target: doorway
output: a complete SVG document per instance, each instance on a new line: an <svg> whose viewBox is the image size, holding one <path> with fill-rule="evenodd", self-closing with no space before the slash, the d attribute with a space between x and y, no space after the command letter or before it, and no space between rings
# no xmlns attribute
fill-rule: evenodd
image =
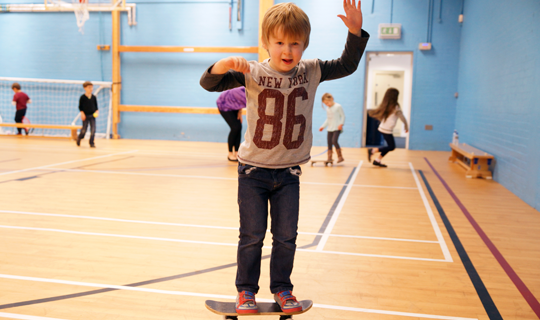
<svg viewBox="0 0 540 320"><path fill-rule="evenodd" d="M367 116L368 109L375 109L381 102L387 89L391 87L398 89L400 93L398 100L404 115L408 122L410 129L411 100L412 92L413 52L368 52L366 60L366 75L364 99L364 118L363 133L361 143L362 147L371 146L377 146L383 144L381 134L376 130L379 122ZM396 143L396 148L408 148L409 143L408 136L404 129L404 124L399 119L393 133Z"/></svg>

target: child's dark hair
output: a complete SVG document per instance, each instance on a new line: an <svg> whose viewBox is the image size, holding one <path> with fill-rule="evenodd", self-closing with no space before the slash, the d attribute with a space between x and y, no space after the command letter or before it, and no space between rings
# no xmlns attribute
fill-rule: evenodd
<svg viewBox="0 0 540 320"><path fill-rule="evenodd" d="M84 87L82 88L86 88L88 86L93 86L93 84L89 81L85 81L87 82L84 82L82 86Z"/></svg>
<svg viewBox="0 0 540 320"><path fill-rule="evenodd" d="M20 84L15 82L15 83L12 84L11 88L14 89L21 90L21 88Z"/></svg>
<svg viewBox="0 0 540 320"><path fill-rule="evenodd" d="M380 121L386 120L390 115L394 113L395 109L399 106L398 100L399 92L396 88L388 88L381 103L376 109L369 110L368 115Z"/></svg>

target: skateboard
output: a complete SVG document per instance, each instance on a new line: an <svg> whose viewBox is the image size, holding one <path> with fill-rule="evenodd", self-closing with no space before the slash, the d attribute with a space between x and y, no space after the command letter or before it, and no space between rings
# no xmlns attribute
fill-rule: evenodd
<svg viewBox="0 0 540 320"><path fill-rule="evenodd" d="M301 314L306 312L313 306L313 301L309 300L303 300L298 302L302 305L302 311L291 313L285 313L281 310L280 306L276 303L262 302L258 302L257 305L259 309L259 313L253 314L240 314L236 313L235 302L222 302L210 300L206 300L205 304L207 309L219 315L223 315L225 319L237 320L239 316L247 316L270 315L279 315L281 320L292 319L292 315Z"/></svg>
<svg viewBox="0 0 540 320"><path fill-rule="evenodd" d="M325 167L329 164L332 166L333 166L333 161L321 160L311 160L311 166L313 166L313 164L319 162L324 163Z"/></svg>

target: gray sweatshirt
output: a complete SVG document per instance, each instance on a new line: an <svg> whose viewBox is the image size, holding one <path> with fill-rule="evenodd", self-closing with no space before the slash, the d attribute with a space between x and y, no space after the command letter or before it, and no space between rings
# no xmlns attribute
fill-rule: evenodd
<svg viewBox="0 0 540 320"><path fill-rule="evenodd" d="M310 159L310 152L312 144L312 118L314 102L317 87L322 81L337 79L350 75L356 70L369 38L369 34L363 30L361 37L349 33L345 47L341 57L337 59L325 61L317 59L301 60L297 66L287 73L280 73L271 68L268 59L262 62L250 61L250 73L244 74L231 70L224 74L210 74L212 66L202 75L200 83L203 88L209 91L222 91L241 86L246 86L247 110L247 131L245 135L245 141L241 144L238 155L239 162L265 168L284 168L307 163Z"/></svg>

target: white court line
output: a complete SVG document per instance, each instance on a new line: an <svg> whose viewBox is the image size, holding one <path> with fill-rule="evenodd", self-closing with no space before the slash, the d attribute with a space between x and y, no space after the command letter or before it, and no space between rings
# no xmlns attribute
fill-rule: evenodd
<svg viewBox="0 0 540 320"><path fill-rule="evenodd" d="M410 187L390 186L368 185L364 185L354 184L351 186L355 187L372 188L383 188L398 189L402 189L417 190L417 188L415 187ZM319 185L323 185L327 186L329 185L342 186L346 185L343 183L331 183L311 182L301 182L301 184Z"/></svg>
<svg viewBox="0 0 540 320"><path fill-rule="evenodd" d="M239 227L229 227L205 225L199 225L175 223L134 220L121 219L100 217L59 214L43 213L28 212L5 210L0 210L0 213L5 213L29 215L44 216L68 218L86 219L130 223L134 223L156 225L176 226L183 227L203 228L227 230L231 230L238 231ZM331 234L331 237L355 238L364 239L383 240L426 243L440 243L437 241L408 239L376 237L365 236L343 235ZM306 235L312 235L319 236L324 234L322 233L302 232L298 232L299 234ZM267 232L271 232L268 229Z"/></svg>
<svg viewBox="0 0 540 320"><path fill-rule="evenodd" d="M120 171L98 170L72 169L48 168L49 171L70 172L99 173L108 174L132 175L166 177L179 178L203 179L218 180L225 180L236 181L239 179L237 178L218 177L212 176L206 176L184 175L166 174L144 173L138 172ZM352 187L377 188L403 189L414 190L418 189L415 187L384 186L370 185L354 185L353 183ZM343 186L346 184L340 183L332 183L310 182L301 182L300 181L301 185L307 184L312 185L320 185L327 186L331 185L338 186Z"/></svg>
<svg viewBox="0 0 540 320"><path fill-rule="evenodd" d="M0 278L17 280L41 282L90 287L105 288L134 291L146 292L173 295L196 297L215 299L235 300L237 296L226 295L208 294L191 292L175 291L136 287L92 283L42 278L0 274ZM415 317L446 320L478 320L474 318L469 318L446 316L423 314L404 312L391 311L350 307L330 305L320 304L314 304L313 307L317 308L338 310L358 312L369 313L394 315L398 316ZM258 301L263 302L274 302L274 300L257 298ZM50 318L41 318L45 320Z"/></svg>
<svg viewBox="0 0 540 320"><path fill-rule="evenodd" d="M209 245L237 247L238 243L232 243L214 242L191 240L174 239L168 238L150 237L127 235L123 235L103 233L85 232L58 229L12 226L0 225L0 228L8 229L27 230L37 231L54 232L71 234L95 236L100 236L122 238L133 239L148 240L172 242ZM380 255L370 254L355 253L331 251L322 251L307 249L299 249L298 247L297 251L343 255L387 258L411 260L446 262L446 260L424 258L397 256ZM264 249L272 249L272 246L263 246Z"/></svg>
<svg viewBox="0 0 540 320"><path fill-rule="evenodd" d="M98 220L131 223L147 224L156 225L178 226L183 227L206 228L215 229L234 230L238 231L240 227L229 227L217 226L203 225L183 224L179 223L159 222L150 221L134 220L121 219L100 217L71 215L61 214L42 213L28 212L5 210L0 210L0 213L7 213L28 215L45 216L56 217L85 219Z"/></svg>
<svg viewBox="0 0 540 320"><path fill-rule="evenodd" d="M403 312L380 310L373 309L359 308L348 307L328 305L314 303L312 307L319 308L348 311L369 313L380 314L401 316L433 319L454 320L479 320L476 318L469 318L446 316L434 315Z"/></svg>
<svg viewBox="0 0 540 320"><path fill-rule="evenodd" d="M449 262L453 262L452 257L446 244L444 238L431 208L416 173L412 163L409 163L410 168L416 183L423 202L425 207L428 214L429 219L431 223L437 238L446 261Z"/></svg>
<svg viewBox="0 0 540 320"><path fill-rule="evenodd" d="M64 320L62 319L46 317L35 316L16 314L12 313L8 313L0 312L0 318L18 319L29 320Z"/></svg>
<svg viewBox="0 0 540 320"><path fill-rule="evenodd" d="M102 170L93 170L71 169L51 168L46 170L54 171L73 172L97 173L112 174L129 175L148 176L167 177L184 178L199 179L222 180L226 180L237 181L239 178L230 178L222 177L206 176L184 175L162 174L131 172L108 171Z"/></svg>
<svg viewBox="0 0 540 320"><path fill-rule="evenodd" d="M78 162L87 161L97 159L114 156L123 154L127 154L136 152L139 150L132 150L130 151L124 152L111 154L100 156L95 157L76 160L69 161L60 163L52 164L44 166L37 167L18 170L1 173L0 172L0 176L2 175L6 175L10 174L23 172L41 169L43 169L55 166L73 163Z"/></svg>
<svg viewBox="0 0 540 320"><path fill-rule="evenodd" d="M186 243L201 244L213 245L226 246L232 246L236 247L239 245L236 243L226 243L214 242L200 241L188 240L176 239L153 237L148 237L127 235L111 234L103 233L85 232L64 230L60 229L44 228L22 227L16 226L10 226L0 225L0 228L24 230L43 231L53 232L82 235L101 236L121 238L137 239L148 240L152 240L172 242Z"/></svg>
<svg viewBox="0 0 540 320"><path fill-rule="evenodd" d="M346 200L354 182L362 165L363 161L360 161L358 165L355 169L355 171L348 184L335 210L329 223L326 227L323 235L317 247L316 251L322 251L328 239L337 220Z"/></svg>
<svg viewBox="0 0 540 320"><path fill-rule="evenodd" d="M305 249L297 248L296 251L305 252L318 253L333 254L337 255L354 256L364 257L385 258L391 259L408 260L420 261L441 262L447 262L446 260L442 259L423 258L415 257L396 256L386 255L371 254L346 252L330 251L325 250L321 251L316 250L312 249ZM268 249L272 249L272 247L266 247L266 246L262 248Z"/></svg>

